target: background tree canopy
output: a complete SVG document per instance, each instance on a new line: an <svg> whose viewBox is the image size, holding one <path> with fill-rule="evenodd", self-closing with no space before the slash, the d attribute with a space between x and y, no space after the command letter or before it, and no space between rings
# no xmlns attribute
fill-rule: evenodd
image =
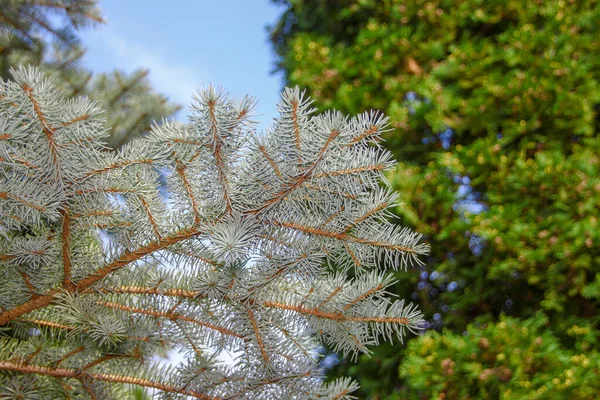
<svg viewBox="0 0 600 400"><path fill-rule="evenodd" d="M387 136L386 146L397 156L398 166L389 177L404 203L397 215L428 236L433 248L429 264L408 278L399 275L398 293L414 297L429 318L428 333L405 346L383 347L354 367L343 361L331 374L352 373L362 385L361 398L545 398L550 390L556 398L592 398L600 388L598 342L598 304L600 297L600 230L598 224L600 201L600 70L599 1L457 0L353 0L349 1L273 0L289 6L270 30L278 68L289 84L307 88L319 109L334 108L353 113L376 107L390 116L396 129Z"/></svg>
<svg viewBox="0 0 600 400"><path fill-rule="evenodd" d="M121 147L126 142L149 132L152 122L174 114L181 106L170 103L164 95L156 93L151 87L147 78L149 71L140 69L130 74L119 71L94 75L81 65L85 50L76 33L82 29L104 23L101 12L95 0L53 0L49 1L29 0L3 0L0 9L0 78L9 79L9 70L22 64L40 66L46 75L54 78L66 97L85 95L98 102L105 111L110 134L108 144L114 148Z"/></svg>

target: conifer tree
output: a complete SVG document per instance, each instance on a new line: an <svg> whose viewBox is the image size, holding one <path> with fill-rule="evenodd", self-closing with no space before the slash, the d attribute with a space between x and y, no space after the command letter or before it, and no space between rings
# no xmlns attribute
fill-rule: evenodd
<svg viewBox="0 0 600 400"><path fill-rule="evenodd" d="M107 113L107 121L110 127L108 141L109 147L116 148L130 140L144 135L149 132L152 122L170 116L181 108L177 105L171 104L165 96L154 91L148 81L149 70L140 69L130 74L119 71L95 75L81 65L85 52L77 33L82 29L103 24L104 20L95 0L53 0L49 1L29 0L11 0L3 2L0 8L0 78L8 78L10 69L23 64L37 65L48 75L55 78L55 83L67 97L82 95L86 95L98 102ZM62 20L62 25L56 21Z"/></svg>
<svg viewBox="0 0 600 400"><path fill-rule="evenodd" d="M419 326L422 314L412 305L386 297L386 288L394 282L388 270L406 268L429 250L417 234L389 223L386 210L395 204L395 194L380 184L383 172L392 165L391 156L377 144L388 120L376 112L348 118L337 112L315 115L309 100L297 89L285 89L278 105L280 115L266 132L257 133L252 119L253 99L230 100L222 90L209 87L195 97L189 123L165 122L142 139L127 143L118 152L104 152L106 131L98 106L84 97L66 100L38 70L21 68L0 85L0 328L0 398L86 398L97 399L120 398L130 385L156 389L163 398L237 399L348 398L357 385L346 378L324 385L320 376L318 342L352 357L385 339L401 338ZM172 349L185 354L179 365L159 366L151 355ZM159 196L159 170L167 175L168 203ZM218 354L226 350L236 356L233 365L218 363ZM352 268L355 278L348 280L346 272Z"/></svg>

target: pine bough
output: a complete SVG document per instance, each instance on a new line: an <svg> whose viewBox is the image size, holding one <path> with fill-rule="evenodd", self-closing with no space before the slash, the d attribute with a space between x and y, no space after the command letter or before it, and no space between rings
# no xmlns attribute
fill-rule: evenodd
<svg viewBox="0 0 600 400"><path fill-rule="evenodd" d="M252 119L253 99L229 100L222 91L210 87L197 94L189 124L165 122L146 137L113 152L105 148L106 129L95 105L85 98L64 100L36 69L13 70L13 81L0 82L0 398L121 398L136 385L150 388L161 398L233 399L348 398L357 385L347 378L323 385L318 349L320 342L345 356L364 352L382 338L391 340L417 328L422 316L413 306L388 299L385 289L394 282L384 268L405 268L428 250L419 235L388 223L387 210L396 202L393 192L380 186L384 170L393 165L391 156L376 144L387 120L374 112L349 119L337 112L315 115L308 101L298 89L285 89L278 105L280 115L265 133L256 133ZM179 365L158 363L153 355L176 350L185 356ZM226 351L235 356L235 363L219 362L219 353Z"/></svg>

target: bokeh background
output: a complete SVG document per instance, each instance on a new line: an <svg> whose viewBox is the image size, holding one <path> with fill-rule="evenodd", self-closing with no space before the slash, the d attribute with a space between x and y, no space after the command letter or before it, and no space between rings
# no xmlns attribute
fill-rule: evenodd
<svg viewBox="0 0 600 400"><path fill-rule="evenodd" d="M599 315L600 285L600 136L600 0L324 0L220 1L0 0L0 76L6 79L10 67L23 63L40 65L47 73L60 79L67 95L88 94L105 108L113 148L146 133L154 119L186 117L186 108L196 88L212 82L237 95L251 94L260 99L258 114L264 128L273 116L279 90L286 84L305 88L319 110L334 108L353 114L376 108L389 115L392 128L384 144L396 156L397 166L388 177L403 203L394 210L399 221L423 233L433 250L424 267L397 273L396 294L419 304L427 321L418 337L410 337L405 344L384 344L355 364L322 350L329 378L349 374L361 383L360 399L597 399L600 392Z"/></svg>

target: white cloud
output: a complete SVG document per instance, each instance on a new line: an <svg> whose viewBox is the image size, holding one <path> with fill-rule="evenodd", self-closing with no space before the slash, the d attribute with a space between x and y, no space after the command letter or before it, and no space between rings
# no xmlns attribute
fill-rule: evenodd
<svg viewBox="0 0 600 400"><path fill-rule="evenodd" d="M144 68L150 71L149 78L155 90L166 95L169 99L182 105L184 116L190 102L198 87L210 80L205 72L189 65L179 65L169 63L160 48L156 47L149 49L139 44L128 42L107 28L102 34L104 42L118 68L130 72L139 68Z"/></svg>

